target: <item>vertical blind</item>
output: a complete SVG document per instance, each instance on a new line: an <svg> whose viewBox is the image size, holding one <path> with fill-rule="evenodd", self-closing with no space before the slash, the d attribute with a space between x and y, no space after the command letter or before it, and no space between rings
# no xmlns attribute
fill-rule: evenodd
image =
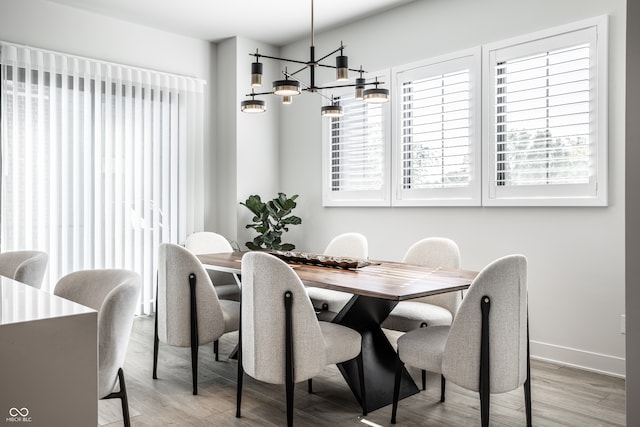
<svg viewBox="0 0 640 427"><path fill-rule="evenodd" d="M60 277L72 271L99 268L124 268L138 272L144 278L139 312L149 312L152 308L157 261L157 248L161 242L182 242L190 232L201 229L203 224L202 135L203 82L195 79L161 73L0 42L1 85L0 92L2 175L0 202L0 246L2 251L26 249L45 250L49 255L49 265L43 288L51 289Z"/></svg>
<svg viewBox="0 0 640 427"><path fill-rule="evenodd" d="M589 182L592 167L590 160L591 128L592 124L590 64L590 44L582 44L498 62L495 68L495 82L496 112L495 116L496 172L496 186L533 185L585 184Z"/></svg>

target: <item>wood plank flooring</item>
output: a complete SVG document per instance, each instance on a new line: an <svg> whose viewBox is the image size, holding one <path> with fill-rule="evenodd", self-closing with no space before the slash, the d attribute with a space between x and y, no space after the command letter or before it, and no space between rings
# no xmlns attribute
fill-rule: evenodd
<svg viewBox="0 0 640 427"><path fill-rule="evenodd" d="M137 427L150 426L281 426L286 424L283 386L264 384L245 376L243 392L242 417L237 420L235 413L237 363L226 358L238 340L235 332L220 339L220 361L215 363L211 345L200 347L199 394L194 397L191 392L190 349L160 345L157 381L152 379L153 341L154 318L136 317L128 350L125 371L132 425ZM625 380L544 362L532 361L532 387L533 425L537 427L550 426L571 426L580 427L625 425ZM295 426L390 426L391 405L377 410L364 417L336 367L325 368L324 375L314 378L314 394L308 395L305 383L296 386L294 422ZM480 426L479 401L476 393L469 392L451 384L447 384L447 402L439 403L439 377L430 374L427 390L401 401L398 410L398 426ZM491 425L509 427L525 425L523 392L521 388L513 392L491 396ZM100 401L99 424L104 427L123 426L119 400ZM415 370L410 373L419 381L419 372Z"/></svg>

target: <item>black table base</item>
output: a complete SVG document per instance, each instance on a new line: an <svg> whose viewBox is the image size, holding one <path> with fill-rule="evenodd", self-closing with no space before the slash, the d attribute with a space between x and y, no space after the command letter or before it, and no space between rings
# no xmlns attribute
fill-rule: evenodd
<svg viewBox="0 0 640 427"><path fill-rule="evenodd" d="M333 322L349 327L361 333L362 337L362 348L365 377L365 385L367 412L381 408L392 403L397 354L382 330L380 325L398 303L395 301L358 295L354 295L348 303L333 320ZM362 402L360 391L357 363L355 359L338 365L339 369L360 405ZM400 399L410 396L420 391L406 369L404 368L400 392Z"/></svg>

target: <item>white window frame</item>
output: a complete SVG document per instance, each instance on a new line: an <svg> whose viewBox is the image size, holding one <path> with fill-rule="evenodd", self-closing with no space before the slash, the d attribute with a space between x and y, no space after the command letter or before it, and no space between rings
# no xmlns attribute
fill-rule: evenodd
<svg viewBox="0 0 640 427"><path fill-rule="evenodd" d="M608 16L602 16L490 44L483 45L483 111L484 115L483 154L483 206L607 206L607 177L608 121L607 105L608 101ZM590 102L590 110L595 116L591 122L590 137L592 148L590 152L591 174L588 184L501 186L496 185L497 167L496 163L495 94L495 64L502 60L580 44L589 41L591 50L590 69L596 74L591 79L593 97Z"/></svg>
<svg viewBox="0 0 640 427"><path fill-rule="evenodd" d="M481 61L481 48L477 47L392 68L392 103L393 119L392 126L393 164L392 168L393 178L393 190L392 205L397 206L479 206L481 202ZM462 187L451 187L424 189L403 189L403 159L402 110L402 86L403 82L414 79L420 79L455 72L466 68L469 70L470 96L469 138L471 160L470 165L471 169L469 185Z"/></svg>
<svg viewBox="0 0 640 427"><path fill-rule="evenodd" d="M391 152L390 147L391 135L390 102L379 104L383 110L383 122L384 126L383 133L383 169L382 186L376 190L350 191L332 191L331 182L332 177L331 168L331 130L332 120L328 118L322 118L322 144L323 148L322 157L323 206L331 207L336 206L350 206L354 207L363 206L390 206L390 188ZM355 87L347 87L323 91L323 94L329 98L333 96L338 97L355 93ZM377 77L380 82L388 83L390 78L388 70L364 75L368 83ZM335 82L336 86L342 82Z"/></svg>

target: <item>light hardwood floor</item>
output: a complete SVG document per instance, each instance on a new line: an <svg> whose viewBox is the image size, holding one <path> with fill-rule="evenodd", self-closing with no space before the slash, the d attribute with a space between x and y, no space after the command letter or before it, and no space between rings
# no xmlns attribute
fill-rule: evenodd
<svg viewBox="0 0 640 427"><path fill-rule="evenodd" d="M243 392L242 419L235 418L235 406L237 363L226 358L237 341L237 333L225 335L220 341L220 362L214 362L211 345L200 347L199 382L199 395L193 396L191 392L190 349L160 345L158 373L159 380L152 380L153 338L154 317L136 317L125 366L125 374L133 426L285 426L284 387L260 383L245 376ZM532 361L533 426L623 426L625 422L625 380L543 362ZM390 405L362 417L360 409L337 369L334 365L325 369L324 375L314 378L314 394L308 395L305 384L296 386L294 422L295 426L390 426ZM452 384L447 384L447 402L439 403L439 377L430 374L427 390L401 401L398 410L398 426L480 426L479 401L476 393L468 392ZM491 396L491 426L525 426L523 392L521 388L513 392ZM100 401L99 424L105 427L123 426L119 400ZM419 380L419 371L410 371Z"/></svg>

